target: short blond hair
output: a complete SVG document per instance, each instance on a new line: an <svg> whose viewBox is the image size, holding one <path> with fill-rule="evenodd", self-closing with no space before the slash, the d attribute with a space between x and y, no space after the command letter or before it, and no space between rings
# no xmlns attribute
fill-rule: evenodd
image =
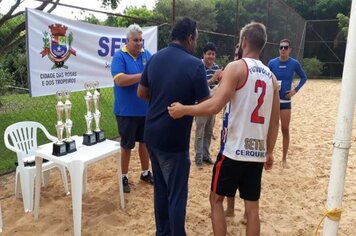
<svg viewBox="0 0 356 236"><path fill-rule="evenodd" d="M266 28L264 24L257 22L251 22L243 27L240 32L240 43L244 37L249 43L249 45L252 50L255 50L261 52L265 45L267 41L267 37Z"/></svg>

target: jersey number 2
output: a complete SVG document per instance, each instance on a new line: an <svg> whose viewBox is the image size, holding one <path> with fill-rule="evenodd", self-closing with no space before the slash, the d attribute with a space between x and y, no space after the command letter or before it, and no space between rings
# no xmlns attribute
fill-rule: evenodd
<svg viewBox="0 0 356 236"><path fill-rule="evenodd" d="M265 119L263 116L259 116L259 110L263 103L266 90L266 84L265 82L261 80L257 80L255 84L255 87L254 92L257 93L260 87L262 90L262 91L257 101L257 105L251 115L251 122L255 123L264 124Z"/></svg>

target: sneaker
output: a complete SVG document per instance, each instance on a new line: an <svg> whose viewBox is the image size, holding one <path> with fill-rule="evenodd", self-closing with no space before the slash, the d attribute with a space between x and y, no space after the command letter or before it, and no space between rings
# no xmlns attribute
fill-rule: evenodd
<svg viewBox="0 0 356 236"><path fill-rule="evenodd" d="M123 185L123 192L126 193L130 193L130 187L128 181L128 179L125 175L122 179Z"/></svg>
<svg viewBox="0 0 356 236"><path fill-rule="evenodd" d="M203 163L202 159L198 159L195 161L196 167L201 168L203 167Z"/></svg>
<svg viewBox="0 0 356 236"><path fill-rule="evenodd" d="M152 184L154 184L154 181L153 176L149 170L148 173L148 174L144 176L145 175L141 174L140 179L144 181L145 182Z"/></svg>
<svg viewBox="0 0 356 236"><path fill-rule="evenodd" d="M204 157L203 162L204 162L210 165L213 165L214 164L213 160L209 157L205 158Z"/></svg>

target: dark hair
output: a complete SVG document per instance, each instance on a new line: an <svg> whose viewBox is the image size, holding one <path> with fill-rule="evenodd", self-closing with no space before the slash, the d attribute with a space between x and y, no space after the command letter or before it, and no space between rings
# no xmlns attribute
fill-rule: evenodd
<svg viewBox="0 0 356 236"><path fill-rule="evenodd" d="M196 21L189 17L185 17L177 21L173 28L171 33L171 37L172 41L177 40L181 42L183 42L187 41L189 36L192 35L194 39L196 36L196 32L197 26Z"/></svg>
<svg viewBox="0 0 356 236"><path fill-rule="evenodd" d="M291 44L291 43L289 39L283 39L279 42L281 43L285 42L288 43L289 47Z"/></svg>
<svg viewBox="0 0 356 236"><path fill-rule="evenodd" d="M211 42L209 42L204 46L203 51L204 54L208 51L210 50L216 52L217 50L215 44Z"/></svg>
<svg viewBox="0 0 356 236"><path fill-rule="evenodd" d="M260 53L261 51L265 45L267 40L266 28L265 27L262 23L255 22L251 22L243 27L240 32L240 43L243 38L249 42L249 45L252 50L258 50Z"/></svg>

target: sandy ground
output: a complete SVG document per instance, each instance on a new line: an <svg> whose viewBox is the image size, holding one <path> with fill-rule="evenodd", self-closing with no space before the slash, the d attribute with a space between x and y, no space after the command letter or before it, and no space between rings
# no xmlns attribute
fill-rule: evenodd
<svg viewBox="0 0 356 236"><path fill-rule="evenodd" d="M263 183L260 203L261 227L261 235L283 235L287 236L298 235L314 235L324 209L330 172L333 140L341 85L340 81L320 80L310 80L294 98L293 105L291 127L291 143L289 153L289 169L282 169L281 164L281 134L279 136L275 150L275 163L273 171L263 173ZM153 206L153 188L139 180L140 163L135 151L130 164L130 181L132 190L130 194L125 194L126 210L120 209L119 204L116 160L112 157L88 167L88 191L83 197L82 235L154 235L155 229ZM7 175L0 178L1 189L0 193L4 224L3 229L3 235L73 235L71 196L64 196L63 186L59 178L59 172L55 170L51 175L49 186L41 190L40 218L35 223L32 213L24 213L21 199L15 199L14 192L14 174ZM188 235L213 235L210 217L209 195L212 167L207 165L202 169L197 169L193 163L194 149L190 149L192 163L189 184L189 197L187 210L186 229ZM356 134L354 128L352 138L352 145L349 155L343 202L343 211L340 223L338 235L356 235L356 171L355 148ZM236 200L235 217L227 218L228 235L245 235L245 226L240 222L243 212L242 200ZM215 158L219 149L219 140L213 140L211 148L211 155ZM218 115L214 133L218 136L221 123L221 115ZM191 140L194 141L194 126Z"/></svg>

